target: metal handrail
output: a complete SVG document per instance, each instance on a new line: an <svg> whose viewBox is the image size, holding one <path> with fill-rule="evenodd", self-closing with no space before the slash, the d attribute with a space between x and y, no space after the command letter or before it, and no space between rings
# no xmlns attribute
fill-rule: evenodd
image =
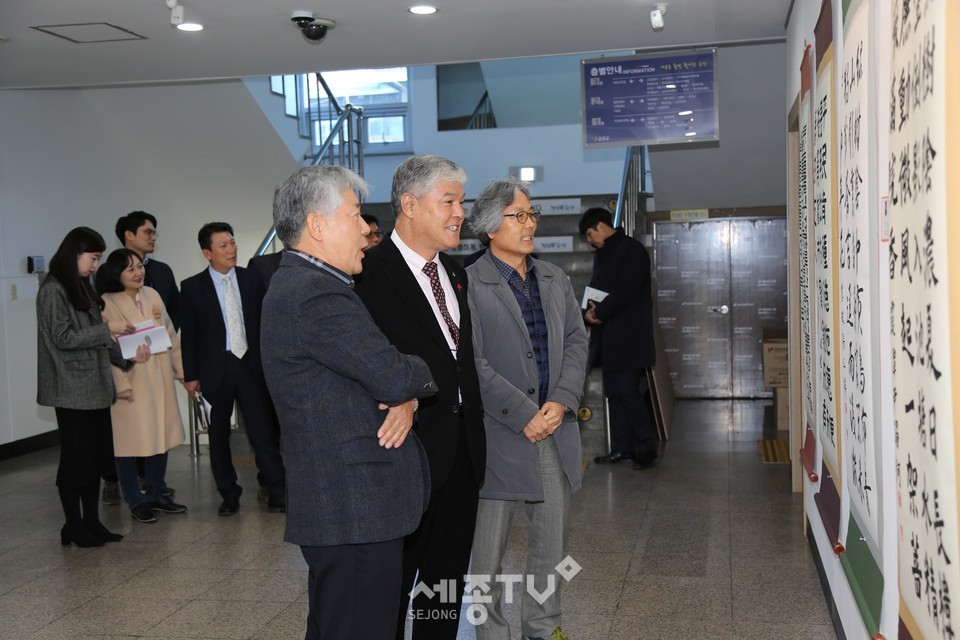
<svg viewBox="0 0 960 640"><path fill-rule="evenodd" d="M489 94L486 90L478 103L464 129L470 130L492 128L496 128L496 120Z"/></svg>
<svg viewBox="0 0 960 640"><path fill-rule="evenodd" d="M626 234L633 236L637 226L637 213L642 214L641 227L645 226L646 202L653 194L645 191L646 174L645 159L645 148L641 146L632 146L627 148L622 178L613 220L614 229L622 225Z"/></svg>
<svg viewBox="0 0 960 640"><path fill-rule="evenodd" d="M346 135L341 137L341 147L339 151L340 164L356 171L359 175L363 176L363 144L362 140L363 124L363 107L347 104L344 108L337 107L340 111L340 115L326 138L317 151L312 157L309 164L314 165L322 164L328 152L332 161L338 153L332 152L334 142L346 128ZM258 247L255 256L261 256L268 252L276 237L275 225L271 227ZM342 147L343 143L349 145L345 153Z"/></svg>

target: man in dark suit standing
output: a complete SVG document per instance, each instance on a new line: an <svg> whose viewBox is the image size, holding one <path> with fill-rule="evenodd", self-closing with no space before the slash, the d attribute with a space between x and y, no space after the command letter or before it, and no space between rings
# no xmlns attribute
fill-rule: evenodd
<svg viewBox="0 0 960 640"><path fill-rule="evenodd" d="M439 388L437 395L421 402L414 428L428 455L432 487L430 504L418 529L404 539L403 581L398 636L402 640L410 592L419 571L419 581L433 591L440 585L453 585L454 602L440 593L418 595L412 604L413 636L418 640L455 640L457 633L464 578L468 568L476 516L479 488L485 472L485 443L479 385L475 366L465 272L455 261L440 251L458 246L464 216L462 205L466 176L458 165L439 156L423 155L404 160L393 176L391 202L396 218L395 231L378 246L368 250L357 291L378 326L401 353L417 355L426 361Z"/></svg>
<svg viewBox="0 0 960 640"><path fill-rule="evenodd" d="M190 395L201 392L211 405L209 433L211 466L218 490L223 499L218 512L222 516L234 515L238 510L242 489L238 484L230 447L230 419L235 401L239 404L258 468L264 476L269 493L268 510L275 513L285 511L285 471L279 448L278 429L263 374L260 353L261 308L264 295L260 281L254 274L236 266L237 248L231 225L214 221L203 226L197 237L204 256L210 263L209 268L182 282L182 347L185 387Z"/></svg>
<svg viewBox="0 0 960 640"><path fill-rule="evenodd" d="M255 274L260 278L264 294L268 290L272 278L278 269L282 260L283 251L280 251L266 254L253 256L248 262L247 269Z"/></svg>
<svg viewBox="0 0 960 640"><path fill-rule="evenodd" d="M651 417L640 385L647 368L654 366L656 357L653 329L650 258L643 244L613 226L611 213L603 208L592 208L585 211L579 222L579 231L595 249L593 272L589 286L608 294L601 302L590 302L583 319L591 326L589 367L602 366L604 390L609 404L612 447L608 454L595 458L595 463L614 463L633 458L635 470L650 468L658 457Z"/></svg>
<svg viewBox="0 0 960 640"><path fill-rule="evenodd" d="M430 494L425 454L415 435L409 435L417 398L436 393L428 367L420 357L401 354L375 326L353 289L352 276L361 272L367 225L360 217L357 192L366 192L365 182L346 168L320 165L303 168L287 179L274 195L274 221L279 237L287 248L264 302L262 342L265 374L276 405L287 450L290 479L285 541L299 545L309 568L309 610L306 640L386 639L394 636L401 590L403 536L416 529Z"/></svg>
<svg viewBox="0 0 960 640"><path fill-rule="evenodd" d="M135 251L142 257L145 274L144 284L151 287L157 291L166 308L175 329L180 330L179 303L180 295L174 275L170 266L148 256L154 252L158 235L157 228L157 219L151 214L141 211L134 211L118 219L115 228L115 233L119 241L125 248Z"/></svg>

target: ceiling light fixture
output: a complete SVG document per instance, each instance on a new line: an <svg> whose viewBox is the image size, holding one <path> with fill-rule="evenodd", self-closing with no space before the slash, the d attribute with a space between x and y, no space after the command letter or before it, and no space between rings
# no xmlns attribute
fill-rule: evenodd
<svg viewBox="0 0 960 640"><path fill-rule="evenodd" d="M684 111L678 112L678 115L683 116L690 115L694 112L691 110L686 110Z"/></svg>
<svg viewBox="0 0 960 640"><path fill-rule="evenodd" d="M432 6L426 5L416 5L418 6L413 6L408 9L409 12L416 15L431 15L437 12L437 8Z"/></svg>
<svg viewBox="0 0 960 640"><path fill-rule="evenodd" d="M204 29L203 25L197 22L185 20L185 14L184 7L180 5L178 0L165 0L167 6L171 11L171 25L182 31L200 31Z"/></svg>

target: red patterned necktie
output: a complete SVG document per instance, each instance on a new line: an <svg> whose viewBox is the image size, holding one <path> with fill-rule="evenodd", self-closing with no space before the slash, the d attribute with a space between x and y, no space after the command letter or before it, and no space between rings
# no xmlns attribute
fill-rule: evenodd
<svg viewBox="0 0 960 640"><path fill-rule="evenodd" d="M459 328L452 318L447 307L445 295L440 282L436 263L432 262L427 262L423 268L423 272L426 273L430 280L431 288L440 310L442 316L448 328L457 351L459 350L460 338L460 333Z"/></svg>

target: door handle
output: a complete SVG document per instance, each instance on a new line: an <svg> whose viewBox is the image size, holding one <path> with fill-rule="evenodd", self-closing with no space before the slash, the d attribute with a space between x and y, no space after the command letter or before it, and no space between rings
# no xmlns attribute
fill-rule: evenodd
<svg viewBox="0 0 960 640"><path fill-rule="evenodd" d="M708 306L708 313L717 313L723 315L727 315L729 312L729 308L726 304L721 306Z"/></svg>

